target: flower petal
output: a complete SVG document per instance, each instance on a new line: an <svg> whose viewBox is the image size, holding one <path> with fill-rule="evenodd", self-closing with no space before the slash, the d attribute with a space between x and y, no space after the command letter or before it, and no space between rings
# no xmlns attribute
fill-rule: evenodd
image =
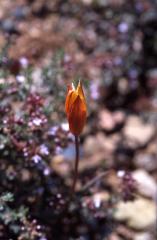
<svg viewBox="0 0 157 240"><path fill-rule="evenodd" d="M83 101L85 101L85 98L83 90L81 81L79 81L78 85L76 90L78 94Z"/></svg>
<svg viewBox="0 0 157 240"><path fill-rule="evenodd" d="M74 102L76 99L78 95L77 95L76 91L72 90L69 90L66 98L65 105L65 110L67 115L67 117L70 111L71 106Z"/></svg>
<svg viewBox="0 0 157 240"><path fill-rule="evenodd" d="M86 118L86 106L84 102L79 95L78 95L75 100L71 106L70 111L68 116L69 126L69 127L71 131L74 135L79 135L82 131L85 124Z"/></svg>

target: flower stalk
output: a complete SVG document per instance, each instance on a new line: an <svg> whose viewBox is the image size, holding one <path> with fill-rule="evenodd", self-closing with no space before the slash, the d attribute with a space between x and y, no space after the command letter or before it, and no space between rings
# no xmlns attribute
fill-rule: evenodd
<svg viewBox="0 0 157 240"><path fill-rule="evenodd" d="M75 136L75 160L74 173L73 182L71 190L71 196L73 196L75 192L77 180L78 178L78 173L79 159L79 137L77 136Z"/></svg>

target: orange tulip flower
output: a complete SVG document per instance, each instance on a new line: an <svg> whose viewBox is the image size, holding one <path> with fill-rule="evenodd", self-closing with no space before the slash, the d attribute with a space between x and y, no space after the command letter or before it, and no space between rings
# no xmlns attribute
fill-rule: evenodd
<svg viewBox="0 0 157 240"><path fill-rule="evenodd" d="M82 85L80 80L76 89L75 88L73 84L72 85L68 87L68 91L65 104L65 110L66 112L70 130L75 136L79 136L83 130L84 124L85 126L87 111L85 97L83 91Z"/></svg>

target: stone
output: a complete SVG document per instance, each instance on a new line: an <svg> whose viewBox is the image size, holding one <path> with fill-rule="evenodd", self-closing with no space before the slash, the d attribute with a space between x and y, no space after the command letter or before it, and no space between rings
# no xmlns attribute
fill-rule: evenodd
<svg viewBox="0 0 157 240"><path fill-rule="evenodd" d="M118 125L123 124L125 119L125 114L121 111L117 111L113 112L113 113L105 109L101 111L100 112L98 116L98 123L100 127L101 128L107 131L111 131L115 129Z"/></svg>
<svg viewBox="0 0 157 240"><path fill-rule="evenodd" d="M153 240L153 239L150 233L149 232L146 232L142 233L138 233L134 236L134 240Z"/></svg>
<svg viewBox="0 0 157 240"><path fill-rule="evenodd" d="M94 203L94 206L97 208L99 208L103 202L108 202L108 201L110 197L108 193L106 192L97 192L99 193L95 193L92 198Z"/></svg>
<svg viewBox="0 0 157 240"><path fill-rule="evenodd" d="M121 236L120 240L121 239L134 239L134 231L123 224L121 224L117 227L116 232L119 236Z"/></svg>
<svg viewBox="0 0 157 240"><path fill-rule="evenodd" d="M70 167L67 161L65 161L65 159L63 155L60 154L55 156L51 159L51 169L58 173L60 176L65 177L68 175L70 168Z"/></svg>
<svg viewBox="0 0 157 240"><path fill-rule="evenodd" d="M138 230L146 229L147 228L153 225L155 225L156 219L156 207L155 203L151 200L150 200L143 198L138 198L134 201L130 201L126 203L125 203L122 201L121 201L117 204L115 213L114 214L114 218L119 221L126 221L127 225L132 228Z"/></svg>
<svg viewBox="0 0 157 240"><path fill-rule="evenodd" d="M137 168L143 168L148 171L153 171L157 169L156 158L155 154L143 153L140 153L136 154L136 155L134 159L134 163Z"/></svg>
<svg viewBox="0 0 157 240"><path fill-rule="evenodd" d="M83 4L88 5L92 4L92 1L94 0L82 0Z"/></svg>
<svg viewBox="0 0 157 240"><path fill-rule="evenodd" d="M150 197L154 199L157 197L157 186L155 181L153 177L146 172L145 170L140 169L135 171L134 171L132 175L133 177L137 182L137 184L138 192L143 195L147 197Z"/></svg>
<svg viewBox="0 0 157 240"><path fill-rule="evenodd" d="M147 124L143 122L142 121L139 117L135 116L129 116L126 122L125 126L123 130L124 136L127 140L128 141L130 141L132 145L132 147L138 147L143 146L149 142L154 135L155 133L155 127L151 124Z"/></svg>
<svg viewBox="0 0 157 240"><path fill-rule="evenodd" d="M108 240L120 240L121 239L117 234L113 233L108 237ZM103 240L105 240L107 238L105 237Z"/></svg>
<svg viewBox="0 0 157 240"><path fill-rule="evenodd" d="M104 129L108 131L111 131L115 126L115 122L113 118L111 113L110 112L106 110L101 110L103 111L100 111L98 118L99 120L99 124L100 128Z"/></svg>
<svg viewBox="0 0 157 240"><path fill-rule="evenodd" d="M94 136L90 136L86 138L84 145L84 154L87 156L93 156L93 154L97 154L98 153L103 152L105 155L106 156L113 153L115 151L116 145L118 142L120 138L119 135L115 134L109 137L105 136L106 135L100 132L99 132Z"/></svg>
<svg viewBox="0 0 157 240"><path fill-rule="evenodd" d="M117 143L119 140L119 135L117 134L111 134L113 135L109 137L104 135L101 131L94 136L88 136L85 141L83 147L83 160L82 157L79 165L80 169L89 168L91 167L98 166L102 161L103 163L105 159L105 163L107 167L111 167L113 163L113 156Z"/></svg>
<svg viewBox="0 0 157 240"><path fill-rule="evenodd" d="M79 168L82 172L85 169L87 169L99 166L102 164L100 163L104 163L106 167L111 167L113 164L113 156L117 143L117 141L118 143L120 138L119 134L111 134L113 135L109 137L102 133L103 132L99 132L94 136L88 136L85 141L83 147L83 158L80 159Z"/></svg>

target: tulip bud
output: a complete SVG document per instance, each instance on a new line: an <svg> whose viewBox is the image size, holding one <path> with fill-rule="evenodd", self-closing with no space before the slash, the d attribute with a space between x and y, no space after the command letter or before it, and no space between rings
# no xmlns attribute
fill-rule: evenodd
<svg viewBox="0 0 157 240"><path fill-rule="evenodd" d="M66 113L69 124L70 131L76 136L80 135L83 130L84 124L85 126L87 111L85 97L83 91L81 82L80 81L76 89L75 88L73 84L69 87L68 88L68 92L66 97L65 108Z"/></svg>

